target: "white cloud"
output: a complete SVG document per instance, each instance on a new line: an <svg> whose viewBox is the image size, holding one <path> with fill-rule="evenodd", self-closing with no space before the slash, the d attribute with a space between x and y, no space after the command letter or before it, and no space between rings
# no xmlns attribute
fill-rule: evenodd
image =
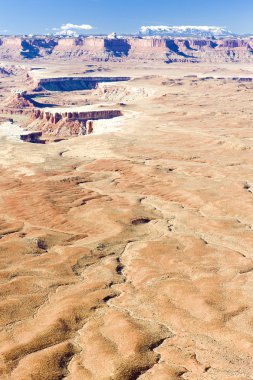
<svg viewBox="0 0 253 380"><path fill-rule="evenodd" d="M79 35L78 31L91 30L94 28L90 25L86 24L77 24L67 23L62 25L58 28L55 27L51 29L56 33L54 34L58 35L67 36L76 37Z"/></svg>
<svg viewBox="0 0 253 380"><path fill-rule="evenodd" d="M68 23L67 24L63 24L60 28L62 30L67 30L71 29L78 30L90 30L94 28L90 25L86 24L78 24L80 25L76 24Z"/></svg>

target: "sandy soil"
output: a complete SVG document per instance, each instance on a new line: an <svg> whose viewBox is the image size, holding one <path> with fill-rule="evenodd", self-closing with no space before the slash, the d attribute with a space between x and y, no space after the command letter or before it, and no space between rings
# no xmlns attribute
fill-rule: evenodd
<svg viewBox="0 0 253 380"><path fill-rule="evenodd" d="M216 77L253 76L253 68L241 65L213 66L187 65L131 68L131 73L123 66L110 65L110 74L124 73L137 78L111 91L85 93L57 94L58 104L63 105L67 96L75 100L78 106L84 100L105 102L124 102L123 109L132 114L112 132L79 137L57 143L42 145L15 142L0 137L0 259L1 263L0 274L0 378L20 380L92 379L99 380L176 380L253 380L253 249L253 141L252 84L222 79L200 80L211 73ZM82 67L67 68L52 63L47 70L67 75L86 70ZM2 80L3 98L8 90L8 80L14 85L15 78ZM191 73L201 78L184 78Z"/></svg>
<svg viewBox="0 0 253 380"><path fill-rule="evenodd" d="M12 123L8 122L3 122L5 123L0 123L0 139L3 140L16 141L21 143L22 142L20 139L20 135L24 133L24 130L17 124Z"/></svg>

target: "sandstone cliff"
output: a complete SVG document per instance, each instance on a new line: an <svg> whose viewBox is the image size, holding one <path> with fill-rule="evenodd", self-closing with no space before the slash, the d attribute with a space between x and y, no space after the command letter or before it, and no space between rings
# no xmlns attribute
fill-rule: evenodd
<svg viewBox="0 0 253 380"><path fill-rule="evenodd" d="M49 135L61 137L65 137L89 134L93 132L93 120L105 119L109 119L120 116L122 115L121 111L116 109L96 110L86 110L78 109L73 111L63 110L51 110L53 111L35 109L32 113L32 121L29 128L35 129L41 131L45 135Z"/></svg>
<svg viewBox="0 0 253 380"><path fill-rule="evenodd" d="M170 62L178 62L182 61L191 62L201 61L206 62L252 62L252 57L253 39L249 38L242 39L233 37L224 39L172 38L138 38L134 37L109 39L110 38L96 37L62 38L50 37L23 38L19 37L6 37L0 40L0 59L23 59L46 58L77 59L85 61L90 60L96 61L119 60L152 60Z"/></svg>

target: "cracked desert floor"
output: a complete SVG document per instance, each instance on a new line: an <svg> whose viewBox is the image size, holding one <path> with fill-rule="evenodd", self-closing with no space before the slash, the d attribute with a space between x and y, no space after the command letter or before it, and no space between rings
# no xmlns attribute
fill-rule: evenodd
<svg viewBox="0 0 253 380"><path fill-rule="evenodd" d="M58 143L40 144L23 143L0 135L0 295L0 380L8 380L178 380L253 380L253 115L253 82L240 82L239 77L253 77L252 66L233 64L222 65L178 64L155 66L149 65L111 64L107 62L96 66L105 75L128 75L132 80L115 85L112 91L105 91L96 102L119 103L124 115L117 121L107 121L101 133L67 139ZM38 64L40 75L67 76L84 72L83 65L50 63ZM48 102L81 105L86 93L65 92L50 94ZM1 79L1 102L11 88L20 88L23 79L18 76Z"/></svg>

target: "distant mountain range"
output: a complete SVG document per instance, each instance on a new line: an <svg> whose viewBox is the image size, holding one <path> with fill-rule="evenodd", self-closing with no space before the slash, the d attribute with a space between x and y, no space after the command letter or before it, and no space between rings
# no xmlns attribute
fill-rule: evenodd
<svg viewBox="0 0 253 380"><path fill-rule="evenodd" d="M139 32L140 36L161 36L186 37L190 36L195 37L206 37L204 38L213 37L226 37L237 36L225 27L211 26L142 26Z"/></svg>

